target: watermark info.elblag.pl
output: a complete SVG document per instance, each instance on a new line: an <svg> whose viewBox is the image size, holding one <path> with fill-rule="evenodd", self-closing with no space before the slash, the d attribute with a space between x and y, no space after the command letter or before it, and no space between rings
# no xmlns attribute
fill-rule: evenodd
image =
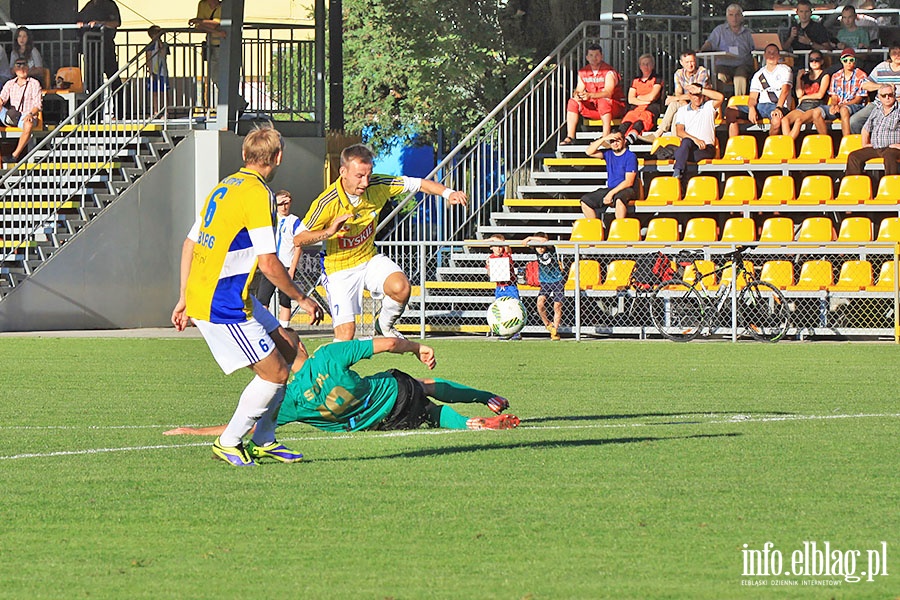
<svg viewBox="0 0 900 600"><path fill-rule="evenodd" d="M873 582L878 578L888 576L888 546L885 540L870 549L842 549L829 542L804 541L793 550L783 551L777 548L773 542L767 541L758 549L744 543L741 550L743 567L741 585L746 586L838 586L846 583Z"/></svg>

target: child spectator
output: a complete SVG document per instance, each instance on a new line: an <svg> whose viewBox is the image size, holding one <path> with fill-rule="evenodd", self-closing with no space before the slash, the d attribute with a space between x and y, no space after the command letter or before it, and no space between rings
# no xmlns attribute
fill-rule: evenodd
<svg viewBox="0 0 900 600"><path fill-rule="evenodd" d="M562 315L562 305L564 297L564 287L565 277L554 246L535 245L539 270L540 288L537 301L537 308L540 318L550 334L552 340L561 340L558 332ZM550 241L545 232L537 232L523 240L524 245L535 244L543 244ZM554 316L552 321L547 317L546 304L548 297L553 301Z"/></svg>
<svg viewBox="0 0 900 600"><path fill-rule="evenodd" d="M504 244L490 245L491 253L485 264L491 281L496 283L495 300L504 297L520 298L519 291L517 287L517 277L511 253L508 245ZM506 238L501 234L494 234L488 241L505 242Z"/></svg>
<svg viewBox="0 0 900 600"><path fill-rule="evenodd" d="M165 94L169 88L168 79L167 57L169 52L168 46L161 38L164 32L159 26L153 25L148 30L148 34L151 40L146 49L146 61L149 73L149 78L147 86L152 96L152 111L157 114L163 107L159 100L160 93Z"/></svg>

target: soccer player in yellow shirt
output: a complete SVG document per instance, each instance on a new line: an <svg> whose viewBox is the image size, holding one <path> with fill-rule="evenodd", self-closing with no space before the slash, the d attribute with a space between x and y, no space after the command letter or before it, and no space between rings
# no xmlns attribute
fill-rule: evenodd
<svg viewBox="0 0 900 600"><path fill-rule="evenodd" d="M326 256L324 261L325 285L331 312L336 340L352 340L355 334L355 317L361 314L363 291L367 289L374 298L382 298L382 307L375 330L387 336L403 337L394 326L407 304L411 290L409 280L397 264L375 249L375 231L380 211L391 198L404 194L421 192L441 196L451 204L467 205L468 199L464 192L453 190L437 182L411 177L373 174L374 155L366 145L356 144L346 148L341 152L339 178L314 200L293 240L296 246L305 246L325 241Z"/></svg>
<svg viewBox="0 0 900 600"><path fill-rule="evenodd" d="M181 293L172 315L172 323L180 332L192 321L204 337L215 359L226 374L248 366L256 375L244 390L230 422L213 445L213 455L234 466L254 466L254 458L271 458L284 462L294 462L303 457L275 441L275 423L289 373L285 357L293 361L290 340L275 318L249 293L249 284L257 266L274 285L293 299L319 323L323 310L296 287L276 254L274 228L275 198L267 184L282 161L283 142L280 134L269 125L252 130L245 138L242 148L244 168L222 180L210 194L183 245L181 260ZM243 437L256 425L249 445L244 448Z"/></svg>

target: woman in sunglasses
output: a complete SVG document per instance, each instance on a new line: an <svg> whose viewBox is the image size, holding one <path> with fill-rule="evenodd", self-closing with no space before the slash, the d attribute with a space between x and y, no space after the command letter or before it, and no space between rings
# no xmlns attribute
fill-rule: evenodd
<svg viewBox="0 0 900 600"><path fill-rule="evenodd" d="M795 88L798 103L797 108L786 115L782 121L782 134L791 135L793 139L797 139L804 125L813 123L818 134L826 134L827 130L820 107L825 106L831 77L823 70L823 54L817 50L812 50L809 55L809 69L800 70Z"/></svg>

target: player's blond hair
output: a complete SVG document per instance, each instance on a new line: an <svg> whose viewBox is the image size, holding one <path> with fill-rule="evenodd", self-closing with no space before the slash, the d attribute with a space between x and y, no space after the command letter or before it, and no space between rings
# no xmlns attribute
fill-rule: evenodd
<svg viewBox="0 0 900 600"><path fill-rule="evenodd" d="M257 126L246 135L242 145L242 149L245 165L270 166L275 166L278 154L283 151L284 143L281 134L270 124L262 124Z"/></svg>
<svg viewBox="0 0 900 600"><path fill-rule="evenodd" d="M340 156L340 166L345 167L350 161L357 160L366 164L372 164L374 161L374 154L371 149L363 144L354 144L343 149Z"/></svg>

